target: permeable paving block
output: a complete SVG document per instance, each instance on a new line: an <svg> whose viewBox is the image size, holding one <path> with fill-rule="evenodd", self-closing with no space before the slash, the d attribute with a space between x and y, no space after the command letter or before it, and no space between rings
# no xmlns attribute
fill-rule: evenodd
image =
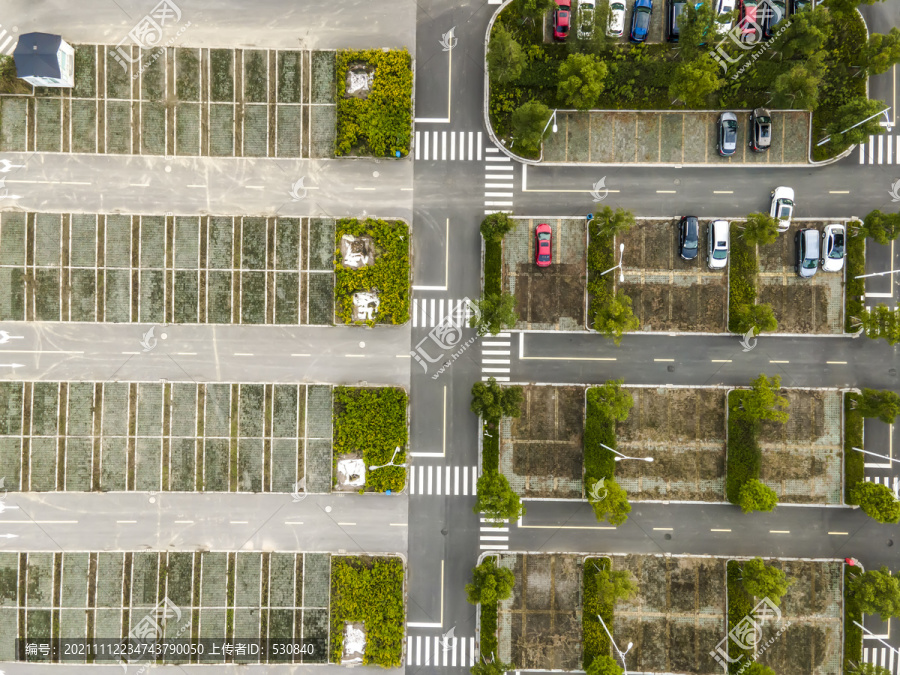
<svg viewBox="0 0 900 675"><path fill-rule="evenodd" d="M239 421L239 436L244 437L263 437L265 422L264 416L265 392L264 385L250 384L244 384L240 386Z"/></svg>
<svg viewBox="0 0 900 675"><path fill-rule="evenodd" d="M121 638L123 633L122 628L122 609L97 609L95 613L94 634L94 638Z"/></svg>
<svg viewBox="0 0 900 675"><path fill-rule="evenodd" d="M132 150L132 111L130 102L107 100L106 105L106 148L108 154L130 154Z"/></svg>
<svg viewBox="0 0 900 675"><path fill-rule="evenodd" d="M266 320L266 276L264 272L246 272L241 272L241 323L248 324L264 324Z"/></svg>
<svg viewBox="0 0 900 675"><path fill-rule="evenodd" d="M124 554L117 552L98 552L97 557L97 586L95 606L102 608L120 608L123 603L123 572Z"/></svg>
<svg viewBox="0 0 900 675"><path fill-rule="evenodd" d="M96 96L96 79L97 49L96 45L74 45L75 53L75 67L74 72L75 86L72 91L73 98L92 98Z"/></svg>
<svg viewBox="0 0 900 675"><path fill-rule="evenodd" d="M334 157L336 110L334 106L310 106L310 118L312 145L310 156L318 158Z"/></svg>
<svg viewBox="0 0 900 675"><path fill-rule="evenodd" d="M34 276L35 317L36 321L60 321L60 269L36 269Z"/></svg>
<svg viewBox="0 0 900 675"><path fill-rule="evenodd" d="M30 441L30 457L31 491L55 491L57 487L57 439L33 437Z"/></svg>
<svg viewBox="0 0 900 675"><path fill-rule="evenodd" d="M264 157L268 155L268 105L245 105L243 111L243 156L248 157Z"/></svg>
<svg viewBox="0 0 900 675"><path fill-rule="evenodd" d="M160 56L160 49L142 49L140 57L140 70L141 98L145 101L162 101L165 96L165 71L166 59Z"/></svg>
<svg viewBox="0 0 900 675"><path fill-rule="evenodd" d="M297 272L280 272L275 275L275 315L274 320L276 324L282 324L295 325L300 323L300 284L301 274Z"/></svg>
<svg viewBox="0 0 900 675"><path fill-rule="evenodd" d="M262 492L262 471L263 439L241 438L238 441L238 491L245 492Z"/></svg>
<svg viewBox="0 0 900 675"><path fill-rule="evenodd" d="M227 610L216 608L212 609L204 607L200 611L200 621L199 634L201 638L221 638L225 637ZM221 654L221 649L218 655L212 653L212 650L206 650L204 654L200 656L199 661L202 663L210 663L221 662L225 659Z"/></svg>
<svg viewBox="0 0 900 675"><path fill-rule="evenodd" d="M152 155L166 155L166 108L164 103L154 102L141 102L141 154Z"/></svg>
<svg viewBox="0 0 900 675"><path fill-rule="evenodd" d="M203 607L224 607L227 600L227 554L219 552L201 552L201 595L200 602Z"/></svg>
<svg viewBox="0 0 900 675"><path fill-rule="evenodd" d="M51 638L51 610L30 610L26 611L26 639ZM31 660L48 660L40 656L36 658L32 656Z"/></svg>
<svg viewBox="0 0 900 675"><path fill-rule="evenodd" d="M266 103L268 96L268 52L261 50L243 50L243 97L245 102Z"/></svg>
<svg viewBox="0 0 900 675"><path fill-rule="evenodd" d="M145 269L162 269L165 264L166 240L166 217L154 216L142 216L140 224L140 268Z"/></svg>
<svg viewBox="0 0 900 675"><path fill-rule="evenodd" d="M137 552L133 554L132 565L131 607L152 607L156 605L159 567L159 554L155 552Z"/></svg>
<svg viewBox="0 0 900 675"><path fill-rule="evenodd" d="M71 269L69 279L71 296L70 301L70 321L96 322L97 300L96 296L97 290L97 271L90 269Z"/></svg>
<svg viewBox="0 0 900 675"><path fill-rule="evenodd" d="M173 491L192 491L196 489L196 454L197 440L187 438L172 438L170 442L169 454L170 458L169 475L169 489Z"/></svg>
<svg viewBox="0 0 900 675"><path fill-rule="evenodd" d="M135 442L135 489L139 491L157 491L161 489L161 464L162 442L160 438L137 438Z"/></svg>
<svg viewBox="0 0 900 675"><path fill-rule="evenodd" d="M230 438L232 434L231 427L231 385L210 383L206 387L205 410L205 421L204 428L206 439L215 437Z"/></svg>
<svg viewBox="0 0 900 675"><path fill-rule="evenodd" d="M322 219L314 218L309 220L309 254L308 269L312 270L333 271L334 267L335 233L335 221L331 219Z"/></svg>
<svg viewBox="0 0 900 675"><path fill-rule="evenodd" d="M89 554L80 552L64 552L63 557L61 596L60 602L62 607L87 607L89 559Z"/></svg>
<svg viewBox="0 0 900 675"><path fill-rule="evenodd" d="M190 607L192 603L193 553L189 552L170 552L168 556L166 583L166 597L177 606L183 608Z"/></svg>
<svg viewBox="0 0 900 675"><path fill-rule="evenodd" d="M292 638L294 625L294 609L272 609L269 611L268 634L268 638ZM291 659L290 653L276 660L289 662Z"/></svg>
<svg viewBox="0 0 900 675"><path fill-rule="evenodd" d="M140 321L145 322L160 322L164 321L165 303L165 273L161 270L140 270Z"/></svg>
<svg viewBox="0 0 900 675"><path fill-rule="evenodd" d="M94 418L94 396L95 384L88 382L74 382L68 384L67 405L68 409L66 421L66 432L68 436L93 436Z"/></svg>
<svg viewBox="0 0 900 675"><path fill-rule="evenodd" d="M210 101L234 101L234 51L229 49L212 49L209 54L210 62Z"/></svg>
<svg viewBox="0 0 900 675"><path fill-rule="evenodd" d="M59 616L59 633L60 637L82 640L86 637L87 621L87 610L83 608L78 609L61 609ZM74 662L85 662L87 657L84 655L79 658L76 658Z"/></svg>
<svg viewBox="0 0 900 675"><path fill-rule="evenodd" d="M215 324L230 324L232 320L232 272L222 272L210 271L207 276L208 283L207 288L207 322Z"/></svg>
<svg viewBox="0 0 900 675"><path fill-rule="evenodd" d="M308 409L307 438L331 438L332 432L333 401L332 396L332 387L325 385L312 385L308 387L307 411Z"/></svg>
<svg viewBox="0 0 900 675"><path fill-rule="evenodd" d="M129 322L131 315L131 273L126 270L116 270L106 269L105 274L105 318L107 322Z"/></svg>
<svg viewBox="0 0 900 675"><path fill-rule="evenodd" d="M92 214L72 214L70 220L70 243L69 248L70 266L75 267L95 267L97 263L97 216Z"/></svg>
<svg viewBox="0 0 900 675"><path fill-rule="evenodd" d="M275 243L275 265L277 270L295 271L301 269L300 257L301 218L278 218L276 222Z"/></svg>
<svg viewBox="0 0 900 675"><path fill-rule="evenodd" d="M298 479L298 461L300 465L300 475L303 475L303 443L293 439L276 439L271 440L272 492L292 492Z"/></svg>
<svg viewBox="0 0 900 675"><path fill-rule="evenodd" d="M15 640L9 637L19 635L18 628L18 609L6 607L0 607L0 635L4 636L0 641L0 660L5 661L12 661L16 659L15 644Z"/></svg>
<svg viewBox="0 0 900 675"><path fill-rule="evenodd" d="M65 491L91 491L91 486L93 446L93 440L89 438L67 438L66 445Z"/></svg>
<svg viewBox="0 0 900 675"><path fill-rule="evenodd" d="M247 607L254 608L260 606L261 557L261 553L253 552L236 552L236 561L235 594L234 600L235 607ZM239 635L236 630L235 635Z"/></svg>
<svg viewBox="0 0 900 675"><path fill-rule="evenodd" d="M20 382L0 382L0 435L21 435L22 429L24 384Z"/></svg>
<svg viewBox="0 0 900 675"><path fill-rule="evenodd" d="M334 103L335 63L335 51L313 51L312 56L312 103Z"/></svg>
<svg viewBox="0 0 900 675"><path fill-rule="evenodd" d="M108 382L103 385L103 402L101 427L103 436L125 436L128 432L129 400L130 384Z"/></svg>
<svg viewBox="0 0 900 675"><path fill-rule="evenodd" d="M25 320L25 277L24 268L0 268L0 320Z"/></svg>
<svg viewBox="0 0 900 675"><path fill-rule="evenodd" d="M72 136L72 151L78 153L97 153L97 110L98 102L94 100L82 100L72 99L71 104Z"/></svg>
<svg viewBox="0 0 900 675"><path fill-rule="evenodd" d="M137 436L161 436L162 424L163 386L158 383L141 383L137 385L138 393L137 430Z"/></svg>
<svg viewBox="0 0 900 675"><path fill-rule="evenodd" d="M29 553L27 557L26 604L29 608L50 608L53 604L53 584L54 568L53 563L54 553Z"/></svg>
<svg viewBox="0 0 900 675"><path fill-rule="evenodd" d="M20 489L21 473L21 446L22 442L20 437L10 436L0 437L0 474L6 478L5 483L5 487L11 491Z"/></svg>
<svg viewBox="0 0 900 675"><path fill-rule="evenodd" d="M304 557L303 590L303 607L308 608L328 608L330 604L330 554L306 553Z"/></svg>
<svg viewBox="0 0 900 675"><path fill-rule="evenodd" d="M296 555L292 553L270 553L269 574L269 607L293 607L295 603L295 581Z"/></svg>
<svg viewBox="0 0 900 675"><path fill-rule="evenodd" d="M108 491L121 491L126 489L126 473L127 437L102 437L101 442L101 489Z"/></svg>
<svg viewBox="0 0 900 675"><path fill-rule="evenodd" d="M198 101L200 84L200 50L189 48L177 48L175 62L176 96L181 101Z"/></svg>
<svg viewBox="0 0 900 675"><path fill-rule="evenodd" d="M172 419L171 435L177 437L194 437L197 433L196 419L197 415L197 385L193 383L172 383L171 390L172 411L171 415Z"/></svg>
<svg viewBox="0 0 900 675"><path fill-rule="evenodd" d="M18 568L19 554L10 552L0 552L0 607L18 607Z"/></svg>
<svg viewBox="0 0 900 675"><path fill-rule="evenodd" d="M298 436L298 408L305 408L305 385L285 385L275 384L273 391L273 422L272 433L273 437L294 438Z"/></svg>
<svg viewBox="0 0 900 675"><path fill-rule="evenodd" d="M62 147L61 121L62 109L62 100L58 98L41 98L35 100L36 112L35 116L36 128L36 151L41 152L60 152Z"/></svg>
<svg viewBox="0 0 900 675"><path fill-rule="evenodd" d="M22 212L5 212L0 215L0 265L24 265L26 261L25 239L26 233L26 214Z"/></svg>
<svg viewBox="0 0 900 675"><path fill-rule="evenodd" d="M301 655L304 663L325 663L327 659L327 644L329 632L329 611L325 609L303 609L302 614L302 628L304 640L319 640L312 654Z"/></svg>
<svg viewBox="0 0 900 675"><path fill-rule="evenodd" d="M228 470L230 454L230 442L225 439L206 439L204 443L204 459L203 463L204 473L204 479L203 490L208 491L227 491L229 486L228 479Z"/></svg>
<svg viewBox="0 0 900 675"><path fill-rule="evenodd" d="M196 103L177 103L175 109L175 121L176 155L196 156L200 154L200 105Z"/></svg>
<svg viewBox="0 0 900 675"><path fill-rule="evenodd" d="M244 639L257 639L260 634L260 609L258 608L239 608L234 610L234 637ZM245 662L256 662L258 659L254 657L236 657L234 659L236 663Z"/></svg>
<svg viewBox="0 0 900 675"><path fill-rule="evenodd" d="M37 213L34 220L34 264L39 267L59 267L61 256L61 243L62 219L61 214Z"/></svg>
<svg viewBox="0 0 900 675"><path fill-rule="evenodd" d="M200 222L198 217L185 217L179 216L174 219L174 265L176 269L183 269L195 271L199 268L199 247Z"/></svg>
<svg viewBox="0 0 900 675"><path fill-rule="evenodd" d="M235 106L231 104L211 104L209 110L209 130L210 146L209 155L214 156L234 156L234 128Z"/></svg>
<svg viewBox="0 0 900 675"><path fill-rule="evenodd" d="M173 293L174 319L175 323L197 323L199 319L199 273L195 271L189 271L175 270L174 275L174 289Z"/></svg>
<svg viewBox="0 0 900 675"><path fill-rule="evenodd" d="M234 268L233 255L234 217L209 217L208 226L208 242L207 263L208 269L217 269L230 270Z"/></svg>
<svg viewBox="0 0 900 675"><path fill-rule="evenodd" d="M131 248L132 244L132 220L130 216L117 214L111 214L105 217L105 266L113 268L130 268L132 264Z"/></svg>
<svg viewBox="0 0 900 675"><path fill-rule="evenodd" d="M279 51L277 58L277 102L282 103L301 103L302 64L301 51Z"/></svg>
<svg viewBox="0 0 900 675"><path fill-rule="evenodd" d="M27 150L27 100L23 97L3 97L0 101L0 118L4 122L0 127L0 152L23 152Z"/></svg>
<svg viewBox="0 0 900 675"><path fill-rule="evenodd" d="M330 273L309 273L307 277L309 289L309 316L308 323L314 325L332 325L334 321L334 276Z"/></svg>
<svg viewBox="0 0 900 675"><path fill-rule="evenodd" d="M241 226L241 268L247 270L261 270L266 269L267 245L267 224L265 218L247 217L242 219Z"/></svg>
<svg viewBox="0 0 900 675"><path fill-rule="evenodd" d="M106 97L110 99L132 99L132 73L133 65L126 59L115 59L107 58L106 79Z"/></svg>

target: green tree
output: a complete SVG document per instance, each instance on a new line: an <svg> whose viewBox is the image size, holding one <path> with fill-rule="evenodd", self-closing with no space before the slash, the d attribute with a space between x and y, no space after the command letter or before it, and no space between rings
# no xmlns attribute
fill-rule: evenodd
<svg viewBox="0 0 900 675"><path fill-rule="evenodd" d="M550 109L542 103L537 101L529 101L518 108L513 112L511 120L511 127L518 150L524 154L535 155L540 154L542 140L549 131L547 124L551 115Z"/></svg>
<svg viewBox="0 0 900 675"><path fill-rule="evenodd" d="M490 78L500 83L506 84L519 78L525 66L526 56L521 47L502 24L497 24L492 33L486 57Z"/></svg>
<svg viewBox="0 0 900 675"><path fill-rule="evenodd" d="M858 504L864 513L880 523L887 524L895 524L900 522L900 504L895 497L892 491L888 486L870 482L858 482L851 491L851 497L854 503Z"/></svg>
<svg viewBox="0 0 900 675"><path fill-rule="evenodd" d="M893 26L888 34L882 34L874 33L870 35L868 40L862 51L862 60L863 66L869 76L880 74L885 72L900 61L900 30Z"/></svg>
<svg viewBox="0 0 900 675"><path fill-rule="evenodd" d="M865 309L858 316L864 332L870 339L883 339L893 346L900 342L900 307L890 310L885 304L879 304L873 310Z"/></svg>
<svg viewBox="0 0 900 675"><path fill-rule="evenodd" d="M782 423L786 423L789 417L786 409L789 404L788 399L777 394L781 387L781 379L778 375L768 378L765 374L761 374L751 382L751 389L743 393L739 411L751 419L760 420L769 420Z"/></svg>
<svg viewBox="0 0 900 675"><path fill-rule="evenodd" d="M503 212L496 212L485 217L481 224L480 229L482 236L486 242L490 241L497 242L501 241L505 235L514 227L514 223L509 213Z"/></svg>
<svg viewBox="0 0 900 675"><path fill-rule="evenodd" d="M622 422L626 420L634 404L633 396L621 387L625 379L608 380L602 385L590 388L587 395L591 404L596 405L599 413L606 417Z"/></svg>
<svg viewBox="0 0 900 675"><path fill-rule="evenodd" d="M476 503L473 509L475 514L483 513L490 520L501 521L505 519L511 521L516 520L525 513L525 509L521 502L519 495L512 490L506 477L497 472L490 471L483 474L477 481L477 494Z"/></svg>
<svg viewBox="0 0 900 675"><path fill-rule="evenodd" d="M852 578L848 584L848 594L857 604L860 611L866 614L879 614L882 621L895 617L900 616L900 577L891 575L887 567L883 567L877 571L867 571Z"/></svg>
<svg viewBox="0 0 900 675"><path fill-rule="evenodd" d="M753 661L747 669L743 671L744 675L776 675L775 671L768 667L758 662Z"/></svg>
<svg viewBox="0 0 900 675"><path fill-rule="evenodd" d="M773 243L777 238L779 234L777 220L767 213L755 212L748 215L745 223L742 227L741 237L749 246L759 245L767 245Z"/></svg>
<svg viewBox="0 0 900 675"><path fill-rule="evenodd" d="M623 670L612 656L605 654L598 654L587 668L586 675L623 675Z"/></svg>
<svg viewBox="0 0 900 675"><path fill-rule="evenodd" d="M853 670L849 671L851 675L893 675L889 669L882 666L869 663L859 663Z"/></svg>
<svg viewBox="0 0 900 675"><path fill-rule="evenodd" d="M515 670L515 666L510 663L504 663L495 659L487 664L482 656L470 670L471 675L503 675L508 672Z"/></svg>
<svg viewBox="0 0 900 675"><path fill-rule="evenodd" d="M777 76L774 81L772 103L773 107L813 110L817 107L820 87L822 83L822 64L820 59L810 59L809 61L796 63L787 71Z"/></svg>
<svg viewBox="0 0 900 675"><path fill-rule="evenodd" d="M638 589L637 585L630 571L626 570L608 570L596 568L594 574L597 592L601 603L614 606L620 600L627 600L634 596Z"/></svg>
<svg viewBox="0 0 900 675"><path fill-rule="evenodd" d="M770 512L777 506L777 494L770 488L757 479L751 479L742 486L739 492L738 504L741 508L744 514L756 511Z"/></svg>
<svg viewBox="0 0 900 675"><path fill-rule="evenodd" d="M516 7L523 18L529 19L535 21L542 21L545 14L557 7L555 0L516 0Z"/></svg>
<svg viewBox="0 0 900 675"><path fill-rule="evenodd" d="M717 12L713 9L711 0L703 0L699 3L695 2L686 3L684 9L678 17L679 35L679 50L681 58L685 61L691 61L707 51L702 47L708 41L707 36L713 32L717 17Z"/></svg>
<svg viewBox="0 0 900 675"><path fill-rule="evenodd" d="M869 136L883 133L884 129L880 124L877 116L861 124L860 123L884 109L885 105L880 100L857 97L851 99L836 110L832 122L826 129L827 134L831 136L832 145L844 148L866 141ZM856 124L860 125L851 129Z"/></svg>
<svg viewBox="0 0 900 675"><path fill-rule="evenodd" d="M616 294L606 304L601 306L595 315L593 325L594 330L608 337L612 338L615 344L619 345L624 332L636 330L641 326L638 318L633 315L631 298L626 295L623 290L619 289Z"/></svg>
<svg viewBox="0 0 900 675"><path fill-rule="evenodd" d="M626 493L612 477L588 482L588 488L589 502L599 522L606 521L612 525L617 526L625 522L632 509ZM600 499L594 499L595 494Z"/></svg>
<svg viewBox="0 0 900 675"><path fill-rule="evenodd" d="M515 299L510 293L503 293L499 296L494 294L487 295L474 302L476 309L475 313L470 320L470 327L476 328L479 336L483 336L489 333L495 335L505 328L513 327L518 319L518 315L515 311Z"/></svg>
<svg viewBox="0 0 900 675"><path fill-rule="evenodd" d="M626 232L635 225L635 218L633 213L620 207L615 210L609 206L605 206L595 214L593 224L596 235L602 237L609 237L611 240L615 235Z"/></svg>
<svg viewBox="0 0 900 675"><path fill-rule="evenodd" d="M748 332L751 328L755 328L757 335L763 332L771 332L777 329L777 321L774 315L771 305L763 303L761 304L750 304L742 305L735 313L735 327L736 331L743 335Z"/></svg>
<svg viewBox="0 0 900 675"><path fill-rule="evenodd" d="M720 66L712 59L707 51L703 51L695 58L689 61L683 61L676 68L669 87L669 98L673 100L682 100L686 106L693 108L701 107L707 104L707 98L723 85L724 81L718 76Z"/></svg>
<svg viewBox="0 0 900 675"><path fill-rule="evenodd" d="M473 398L470 407L471 411L486 420L496 420L503 416L510 417L519 417L521 412L521 403L523 399L522 387L518 386L501 387L493 376L487 382L477 381L473 386L471 391Z"/></svg>
<svg viewBox="0 0 900 675"><path fill-rule="evenodd" d="M809 11L790 16L790 24L777 45L782 56L788 59L796 57L803 58L809 58L822 51L827 40L833 31L828 13L819 11Z"/></svg>
<svg viewBox="0 0 900 675"><path fill-rule="evenodd" d="M580 110L586 110L595 107L603 90L608 71L606 63L595 56L581 53L568 54L567 60L560 65L558 73L558 96L564 99L566 103Z"/></svg>
<svg viewBox="0 0 900 675"><path fill-rule="evenodd" d="M870 212L865 218L862 226L859 231L866 236L874 239L878 244L887 245L892 241L900 236L900 213L884 213L877 209Z"/></svg>
<svg viewBox="0 0 900 675"><path fill-rule="evenodd" d="M472 604L488 604L507 599L511 596L515 581L515 576L510 569L496 567L494 558L489 557L473 569L473 581L465 586L468 602Z"/></svg>
<svg viewBox="0 0 900 675"><path fill-rule="evenodd" d="M742 563L742 584L744 589L748 594L757 598L767 597L777 605L790 586L797 580L793 578L787 578L783 570L765 564L762 558L758 557Z"/></svg>
<svg viewBox="0 0 900 675"><path fill-rule="evenodd" d="M856 398L856 408L863 417L870 418L877 418L887 424L892 424L900 412L900 394L890 390L879 390L864 388L861 396Z"/></svg>

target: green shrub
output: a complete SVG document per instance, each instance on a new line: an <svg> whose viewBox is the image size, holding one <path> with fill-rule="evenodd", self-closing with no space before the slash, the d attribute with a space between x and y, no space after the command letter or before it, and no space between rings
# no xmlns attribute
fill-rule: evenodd
<svg viewBox="0 0 900 675"><path fill-rule="evenodd" d="M387 467L370 472L367 467L384 465L390 462L396 448L401 448L394 458L393 464L402 464L406 460L407 432L407 412L408 396L401 388L363 388L338 386L334 388L334 414L333 453L336 458L342 454L361 451L366 468L366 490L381 492L389 489L398 492L404 488L406 477L406 468L397 466Z"/></svg>
<svg viewBox="0 0 900 675"><path fill-rule="evenodd" d="M846 250L846 281L845 296L846 300L845 317L845 332L856 332L859 328L859 319L865 308L865 303L863 297L865 293L865 280L854 278L865 273L865 237L853 228L853 223L847 223Z"/></svg>
<svg viewBox="0 0 900 675"><path fill-rule="evenodd" d="M613 625L614 604L609 602L602 602L598 590L596 576L598 570L608 571L611 567L609 558L589 559L584 562L582 574L583 578L583 607L582 620L583 642L583 667L585 671L598 656L611 654L611 645L605 630L596 616L600 615L608 627Z"/></svg>
<svg viewBox="0 0 900 675"><path fill-rule="evenodd" d="M756 247L747 244L741 236L741 229L736 223L732 223L730 229L730 259L728 267L729 299L729 331L743 334L749 329L742 324L741 319L748 306L755 304L757 296L757 283L758 267Z"/></svg>
<svg viewBox="0 0 900 675"><path fill-rule="evenodd" d="M498 650L497 640L498 618L499 602L480 605L480 638L479 651L484 657L488 657L492 654L496 657Z"/></svg>
<svg viewBox="0 0 900 675"><path fill-rule="evenodd" d="M380 156L394 156L397 150L403 155L409 154L412 122L412 60L406 49L384 52L379 49L338 51L336 61L336 74L337 126L335 155L358 154ZM353 62L364 62L374 68L374 77L367 99L344 98L345 86L348 69Z"/></svg>
<svg viewBox="0 0 900 675"><path fill-rule="evenodd" d="M351 323L353 306L352 295L357 292L377 289L380 302L374 323L404 324L409 320L410 296L409 227L403 222L368 218L363 221L355 219L342 219L337 221L335 231L335 279L334 296L338 314L345 323ZM340 245L341 238L346 233L357 237L365 235L372 237L376 256L374 264L358 268L346 268L341 264Z"/></svg>
<svg viewBox="0 0 900 675"><path fill-rule="evenodd" d="M12 56L8 55L0 55L0 93L7 94L32 94L32 88L28 83L23 80L18 78L14 60Z"/></svg>
<svg viewBox="0 0 900 675"><path fill-rule="evenodd" d="M854 664L862 663L863 631L853 622L863 623L863 614L858 603L849 592L850 582L855 573L856 568L844 565L844 605L845 609L844 622L844 673L853 672Z"/></svg>
<svg viewBox="0 0 900 675"><path fill-rule="evenodd" d="M745 391L735 390L728 393L728 429L726 458L726 497L732 504L740 504L740 489L750 480L759 478L761 463L761 452L757 439L759 428L759 422L743 414L738 408Z"/></svg>
<svg viewBox="0 0 900 675"><path fill-rule="evenodd" d="M844 397L844 420L845 428L844 432L845 504L857 504L852 496L854 488L860 483L864 481L864 467L865 461L864 454L852 449L854 447L862 448L863 438L863 427L864 421L862 415L852 406L858 395L853 392L845 392Z"/></svg>
<svg viewBox="0 0 900 675"><path fill-rule="evenodd" d="M742 574L742 566L740 562L731 560L727 564L727 586L728 632L732 631L746 616L752 616L753 606L752 598L744 590L741 578ZM741 661L729 664L729 672L733 675L738 673L743 663L748 659L752 659L752 653L741 649L734 640L728 639L728 653L730 658Z"/></svg>
<svg viewBox="0 0 900 675"><path fill-rule="evenodd" d="M364 622L366 634L366 645L363 665L377 665L388 668L400 667L405 633L404 569L402 561L397 558L373 557L349 557L333 556L331 560L331 640L330 658L332 663L339 663L343 652L344 622Z"/></svg>
<svg viewBox="0 0 900 675"><path fill-rule="evenodd" d="M584 452L584 479L586 483L590 480L609 479L614 478L615 470L615 455L600 444L616 449L616 421L613 417L606 414L607 406L600 400L602 395L599 388L589 388L587 392L585 427L583 440Z"/></svg>
<svg viewBox="0 0 900 675"><path fill-rule="evenodd" d="M484 271L484 296L501 295L501 269L502 241L485 241L485 248Z"/></svg>
<svg viewBox="0 0 900 675"><path fill-rule="evenodd" d="M499 471L499 419L492 420L484 420L482 435L482 473Z"/></svg>

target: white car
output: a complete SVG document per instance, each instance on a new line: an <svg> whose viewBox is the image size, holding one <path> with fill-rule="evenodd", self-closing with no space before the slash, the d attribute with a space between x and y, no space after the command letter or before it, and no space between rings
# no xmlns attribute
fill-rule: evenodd
<svg viewBox="0 0 900 675"><path fill-rule="evenodd" d="M731 30L732 26L732 17L735 5L733 0L717 0L716 8L717 20L717 33L723 36Z"/></svg>
<svg viewBox="0 0 900 675"><path fill-rule="evenodd" d="M727 265L729 245L729 222L724 220L717 220L709 223L708 228L708 267L711 269L724 269Z"/></svg>
<svg viewBox="0 0 900 675"><path fill-rule="evenodd" d="M608 22L607 35L611 37L620 37L623 35L625 23L625 3L617 0L610 3L609 19Z"/></svg>
<svg viewBox="0 0 900 675"><path fill-rule="evenodd" d="M843 225L839 224L830 224L825 227L822 235L821 256L821 267L823 272L837 272L843 269L845 253L845 229Z"/></svg>
<svg viewBox="0 0 900 675"><path fill-rule="evenodd" d="M589 0L579 0L577 8L577 35L579 39L589 38L593 34L594 16L595 7L594 3Z"/></svg>
<svg viewBox="0 0 900 675"><path fill-rule="evenodd" d="M789 229L794 208L794 191L791 187L780 186L774 189L771 194L772 198L770 212L770 216L774 218L778 221L778 232L784 232Z"/></svg>

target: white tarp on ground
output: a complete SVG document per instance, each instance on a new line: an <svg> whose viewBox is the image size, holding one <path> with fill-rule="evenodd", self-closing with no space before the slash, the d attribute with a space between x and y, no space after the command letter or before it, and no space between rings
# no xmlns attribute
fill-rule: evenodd
<svg viewBox="0 0 900 675"><path fill-rule="evenodd" d="M369 91L374 78L374 74L366 73L365 71L359 72L349 71L349 81L347 93L353 94L359 91Z"/></svg>
<svg viewBox="0 0 900 675"><path fill-rule="evenodd" d="M364 631L349 623L345 627L343 646L345 658L342 659L342 664L357 663L362 663L362 656L365 652L366 639Z"/></svg>
<svg viewBox="0 0 900 675"><path fill-rule="evenodd" d="M365 484L365 465L363 459L343 459L338 461L337 469L339 476L339 484L346 486L361 487Z"/></svg>
<svg viewBox="0 0 900 675"><path fill-rule="evenodd" d="M353 293L352 300L354 306L352 319L356 321L361 320L374 320L375 316L379 307L380 303L377 293L363 292Z"/></svg>
<svg viewBox="0 0 900 675"><path fill-rule="evenodd" d="M342 259L342 264L346 267L357 268L369 265L374 263L374 249L371 237L363 236L358 238L350 234L342 234L339 247Z"/></svg>

